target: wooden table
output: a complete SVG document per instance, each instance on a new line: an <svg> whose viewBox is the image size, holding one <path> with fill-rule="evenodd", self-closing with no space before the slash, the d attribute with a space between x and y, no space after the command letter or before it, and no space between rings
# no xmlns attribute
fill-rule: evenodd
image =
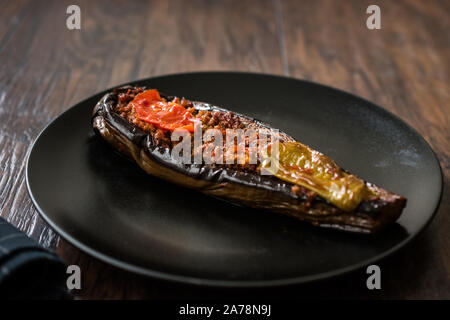
<svg viewBox="0 0 450 320"><path fill-rule="evenodd" d="M450 1L354 1L236 0L214 1L201 0L179 1L3 1L0 6L0 207L2 216L47 247L53 248L70 264L79 264L83 272L82 289L76 293L85 299L96 298L255 297L396 298L450 298L450 214L450 142L449 119ZM24 175L26 156L35 137L48 122L77 102L103 89L136 79L164 74L200 70L239 70L277 74L315 81L351 92L377 103L400 117L424 136L438 155L444 174L444 193L438 214L427 230L400 252L382 262L382 290L368 291L365 284L367 276L363 270L332 280L307 285L265 290L239 290L203 289L140 277L107 265L78 250L61 238L40 218L27 193ZM66 25L66 7L75 3L81 7L81 30L67 30ZM366 9L369 4L378 4L381 9L381 30L369 30L366 26Z"/></svg>

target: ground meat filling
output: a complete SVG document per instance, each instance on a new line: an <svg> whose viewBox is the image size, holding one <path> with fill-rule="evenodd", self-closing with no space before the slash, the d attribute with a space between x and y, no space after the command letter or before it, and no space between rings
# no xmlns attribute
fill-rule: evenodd
<svg viewBox="0 0 450 320"><path fill-rule="evenodd" d="M138 94L145 90L142 88L132 88L125 92L119 93L118 98L118 102L114 111L134 125L151 134L156 145L172 149L178 142L171 141L171 131L159 128L145 121L139 119L136 114L134 109L130 103ZM192 102L184 98L174 97L170 101L181 105L194 117L201 120L203 133L209 129L217 129L222 132L223 142L227 141L226 140L225 134L227 129L246 129L247 125L242 120L242 119L231 112L196 110ZM245 156L238 161L236 149L231 150L223 148L222 153L224 157L223 165L232 168L249 172L257 172L260 161L257 157L255 163L250 164L250 152L254 151L246 137L245 144ZM208 147L213 140L204 142L200 150L195 150L193 138L191 141L192 157L195 152L201 152ZM219 151L212 149L211 155L213 156ZM270 141L270 136L267 140Z"/></svg>

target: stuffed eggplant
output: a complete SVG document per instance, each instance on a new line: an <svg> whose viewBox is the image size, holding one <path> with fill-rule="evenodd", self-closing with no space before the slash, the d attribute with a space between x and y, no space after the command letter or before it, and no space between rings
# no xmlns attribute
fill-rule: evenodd
<svg viewBox="0 0 450 320"><path fill-rule="evenodd" d="M333 160L303 144L287 134L279 131L260 121L207 103L192 101L180 97L164 95L155 89L126 86L114 90L103 97L94 108L92 120L94 131L118 151L132 159L147 173L182 186L194 189L209 195L241 205L282 213L318 226L362 233L374 233L397 220L406 204L405 198L367 182L339 167ZM253 130L252 140L246 137L231 148L217 148L217 138L232 131ZM209 129L217 134L197 144L194 137L198 132L204 138ZM188 157L181 158L179 152L182 138L187 140ZM198 161L179 161L195 159L199 154L210 155ZM179 133L175 139L173 133Z"/></svg>

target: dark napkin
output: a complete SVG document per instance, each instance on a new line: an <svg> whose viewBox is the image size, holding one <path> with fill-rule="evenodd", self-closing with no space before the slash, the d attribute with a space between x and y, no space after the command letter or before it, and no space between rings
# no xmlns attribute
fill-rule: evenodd
<svg viewBox="0 0 450 320"><path fill-rule="evenodd" d="M59 299L69 297L66 285L66 267L62 260L55 254L39 245L38 243L0 217L0 298L15 299L29 298L32 299Z"/></svg>

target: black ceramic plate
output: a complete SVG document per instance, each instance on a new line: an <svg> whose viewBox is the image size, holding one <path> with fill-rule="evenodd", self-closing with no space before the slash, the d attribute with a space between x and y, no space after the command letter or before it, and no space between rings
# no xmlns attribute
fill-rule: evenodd
<svg viewBox="0 0 450 320"><path fill-rule="evenodd" d="M259 74L214 72L171 75L153 78L132 83L157 88L166 93L208 102L266 121L335 159L341 166L382 187L402 195L408 199L407 207L398 222L379 235L372 236L352 234L317 228L278 214L236 206L168 183L147 175L138 166L119 155L93 134L90 121L92 109L104 92L79 103L54 120L39 136L30 154L27 169L28 189L39 212L52 227L75 246L113 265L150 276L192 283L226 286L262 286L303 282L329 277L362 267L395 251L411 240L431 220L440 200L442 181L439 163L427 143L410 127L392 114L365 100L325 86L293 79Z"/></svg>

